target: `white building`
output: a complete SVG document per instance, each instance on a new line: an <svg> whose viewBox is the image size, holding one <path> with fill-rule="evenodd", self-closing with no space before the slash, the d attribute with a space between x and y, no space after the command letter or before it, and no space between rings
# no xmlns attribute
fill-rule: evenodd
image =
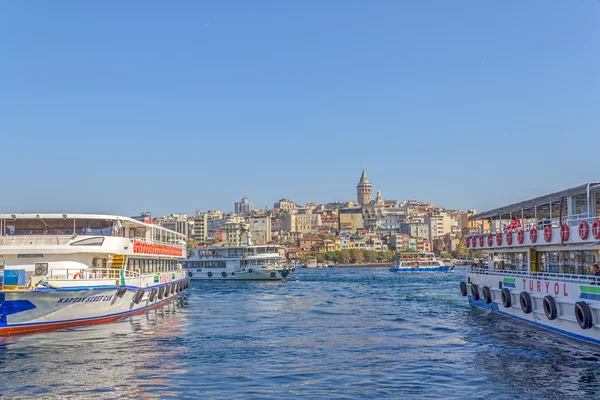
<svg viewBox="0 0 600 400"><path fill-rule="evenodd" d="M271 216L261 216L259 217L249 217L248 222L253 244L257 245L266 244L270 242L272 238L272 233Z"/></svg>

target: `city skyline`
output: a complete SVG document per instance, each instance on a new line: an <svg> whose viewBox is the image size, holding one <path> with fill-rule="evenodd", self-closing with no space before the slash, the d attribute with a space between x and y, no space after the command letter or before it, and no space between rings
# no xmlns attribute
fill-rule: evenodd
<svg viewBox="0 0 600 400"><path fill-rule="evenodd" d="M1 207L4 212L84 212L132 215L149 209L155 215L197 209L229 209L234 202L246 195L259 210L284 197L303 203L353 200L357 170L365 163L372 181L387 199L413 198L455 209L474 208L484 210L598 179L593 149L600 146L600 115L595 110L600 101L600 54L595 50L600 36L600 2L540 3L479 2L462 0L457 2L417 2L349 3L342 7L335 3L213 3L93 2L38 4L11 1L0 4L3 61L0 130L3 138L4 194ZM559 142L578 151L577 163L561 159Z"/></svg>

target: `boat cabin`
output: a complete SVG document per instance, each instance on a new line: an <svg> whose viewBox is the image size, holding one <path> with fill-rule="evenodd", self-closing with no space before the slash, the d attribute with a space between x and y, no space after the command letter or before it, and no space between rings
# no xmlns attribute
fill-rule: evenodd
<svg viewBox="0 0 600 400"><path fill-rule="evenodd" d="M583 185L477 214L469 218L470 225L464 239L466 247L488 253L489 269L570 274L589 274L591 265L598 261L600 244L600 182L592 182Z"/></svg>

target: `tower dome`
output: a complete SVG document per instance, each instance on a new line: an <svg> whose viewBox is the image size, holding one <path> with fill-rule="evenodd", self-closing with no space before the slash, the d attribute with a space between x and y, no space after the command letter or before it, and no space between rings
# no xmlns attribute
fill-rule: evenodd
<svg viewBox="0 0 600 400"><path fill-rule="evenodd" d="M367 177L366 171L363 167L363 171L359 182L357 186L357 201L360 205L369 204L372 200L372 186Z"/></svg>

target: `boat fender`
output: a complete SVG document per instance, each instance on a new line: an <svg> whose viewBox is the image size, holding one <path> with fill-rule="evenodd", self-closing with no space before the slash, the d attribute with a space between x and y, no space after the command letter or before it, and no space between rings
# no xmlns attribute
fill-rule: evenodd
<svg viewBox="0 0 600 400"><path fill-rule="evenodd" d="M208 274L208 277L212 277L212 272L208 272L207 276Z"/></svg>
<svg viewBox="0 0 600 400"><path fill-rule="evenodd" d="M503 288L501 291L502 303L505 308L510 308L512 305L512 298L510 290L507 288Z"/></svg>
<svg viewBox="0 0 600 400"><path fill-rule="evenodd" d="M138 290L134 296L132 300L135 304L139 304L145 292L144 289L138 289Z"/></svg>
<svg viewBox="0 0 600 400"><path fill-rule="evenodd" d="M165 287L163 286L161 286L158 290L158 299L161 300L163 298L164 294Z"/></svg>
<svg viewBox="0 0 600 400"><path fill-rule="evenodd" d="M525 314L528 314L532 312L532 302L531 297L528 292L524 291L520 293L520 303L522 310Z"/></svg>
<svg viewBox="0 0 600 400"><path fill-rule="evenodd" d="M483 298L487 304L493 303L492 302L492 297L490 288L487 286L483 286L482 289Z"/></svg>
<svg viewBox="0 0 600 400"><path fill-rule="evenodd" d="M119 296L117 297L122 298L125 293L127 290L127 288L125 287L120 287L117 291L116 296Z"/></svg>
<svg viewBox="0 0 600 400"><path fill-rule="evenodd" d="M593 327L593 319L591 310L588 304L584 301L580 301L575 304L575 314L577 321L579 325L582 329L589 329Z"/></svg>
<svg viewBox="0 0 600 400"><path fill-rule="evenodd" d="M194 276L193 275L193 274L190 270L188 273L189 278L190 277Z"/></svg>
<svg viewBox="0 0 600 400"><path fill-rule="evenodd" d="M474 300L476 301L480 299L480 295L479 292L478 287L475 283L471 284L471 294Z"/></svg>
<svg viewBox="0 0 600 400"><path fill-rule="evenodd" d="M544 312L546 316L549 320L553 320L557 318L557 307L555 299L552 296L548 295L544 297L543 302Z"/></svg>
<svg viewBox="0 0 600 400"><path fill-rule="evenodd" d="M149 301L151 302L154 301L155 297L156 297L158 290L159 289L153 288L150 293L149 297Z"/></svg>
<svg viewBox="0 0 600 400"><path fill-rule="evenodd" d="M227 276L226 272L222 272L222 277L226 277Z"/></svg>
<svg viewBox="0 0 600 400"><path fill-rule="evenodd" d="M254 271L251 269L249 269L248 272L251 273Z"/></svg>
<svg viewBox="0 0 600 400"><path fill-rule="evenodd" d="M467 296L467 287L465 282L460 282L460 288L461 294L463 297Z"/></svg>

